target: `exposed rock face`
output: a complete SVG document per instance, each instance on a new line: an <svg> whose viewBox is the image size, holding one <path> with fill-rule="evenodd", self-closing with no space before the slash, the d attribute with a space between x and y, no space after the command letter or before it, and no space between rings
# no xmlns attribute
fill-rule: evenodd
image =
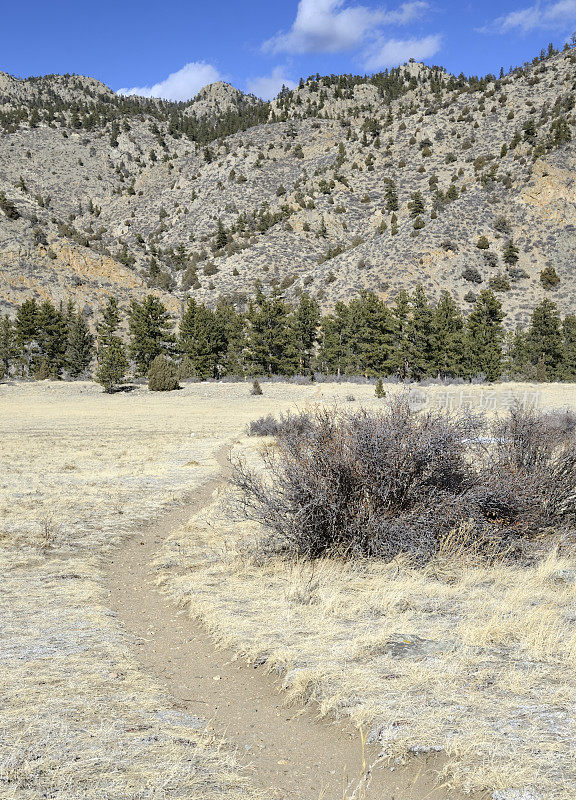
<svg viewBox="0 0 576 800"><path fill-rule="evenodd" d="M290 299L306 289L326 307L367 287L390 299L402 288L411 289L420 281L431 297L448 288L461 303L495 280L508 316L508 325L525 322L533 305L548 293L563 313L576 310L576 194L572 186L575 162L573 93L576 80L576 53L566 51L535 62L503 78L471 83L415 62L372 79L347 76L311 79L267 105L221 82L207 86L188 104L119 96L97 81L79 76L50 76L22 81L0 73L0 189L17 212L0 211L0 308L9 311L29 292L93 306L113 292L122 300L153 287L176 308L190 295L212 304L222 293L240 299L253 291L254 280L281 287ZM555 291L546 291L540 280L540 271L552 264L561 278ZM505 264L502 251L511 237L520 250L517 264ZM417 215L412 204L419 191L425 208ZM398 208L390 198L390 182L395 186ZM488 249L477 246L481 235L487 237Z"/></svg>
<svg viewBox="0 0 576 800"><path fill-rule="evenodd" d="M253 96L244 94L234 87L224 82L218 81L203 88L195 97L192 102L187 108L187 113L191 113L198 117L217 116L231 111L235 111L239 108L246 105L256 105L259 101Z"/></svg>

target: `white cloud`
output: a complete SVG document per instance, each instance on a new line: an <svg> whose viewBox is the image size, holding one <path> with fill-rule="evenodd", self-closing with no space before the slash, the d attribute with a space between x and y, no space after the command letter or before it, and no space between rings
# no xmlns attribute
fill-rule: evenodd
<svg viewBox="0 0 576 800"><path fill-rule="evenodd" d="M296 84L284 74L284 67L278 66L273 69L271 75L258 77L247 80L248 91L263 99L268 100L274 98L280 91L284 85L291 89L295 88Z"/></svg>
<svg viewBox="0 0 576 800"><path fill-rule="evenodd" d="M545 4L538 3L508 13L495 19L491 23L478 30L484 33L497 33L504 34L513 31L518 31L525 33L538 29L561 29L576 21L576 0L557 0L557 2Z"/></svg>
<svg viewBox="0 0 576 800"><path fill-rule="evenodd" d="M386 39L382 36L368 48L364 55L364 65L367 70L376 70L399 65L412 58L418 61L431 57L437 54L441 46L441 37L437 33L426 37L401 40L397 39Z"/></svg>
<svg viewBox="0 0 576 800"><path fill-rule="evenodd" d="M305 53L314 52L326 52L333 53L354 48L360 45L368 31L383 21L384 15L382 11L374 11L362 6L346 6L344 0L300 0L296 18L289 32L278 34L264 44L264 49L273 52Z"/></svg>
<svg viewBox="0 0 576 800"><path fill-rule="evenodd" d="M190 62L176 72L172 73L164 80L151 86L147 86L118 89L116 93L126 95L136 95L146 97L156 97L176 101L186 101L195 96L203 87L220 79L220 75L217 69L211 65L203 62Z"/></svg>
<svg viewBox="0 0 576 800"><path fill-rule="evenodd" d="M281 32L263 44L263 51L296 53L323 52L332 53L360 48L368 40L382 36L382 26L405 25L421 17L430 7L427 0L407 0L394 9L387 10L383 8L371 9L362 5L352 5L346 0L299 0L296 18L289 32Z"/></svg>
<svg viewBox="0 0 576 800"><path fill-rule="evenodd" d="M413 0L401 4L399 8L391 11L385 12L383 20L386 24L391 24L399 25L406 24L419 18L423 13L429 9L429 3L422 0Z"/></svg>

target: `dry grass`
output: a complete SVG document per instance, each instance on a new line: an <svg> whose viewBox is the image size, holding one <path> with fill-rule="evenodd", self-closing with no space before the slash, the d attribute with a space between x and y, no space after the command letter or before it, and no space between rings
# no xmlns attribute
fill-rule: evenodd
<svg viewBox="0 0 576 800"><path fill-rule="evenodd" d="M228 749L210 739L201 722L173 708L156 683L140 670L130 653L129 641L107 609L102 584L102 557L116 541L211 477L215 473L214 451L243 432L250 419L313 402L345 402L351 387L263 385L264 397L250 397L248 385L192 385L166 396L139 391L107 397L91 384L39 384L0 387L0 568L2 572L0 677L0 796L9 800L33 800L44 797L97 800L253 796ZM312 570L306 563L256 562L240 552L254 529L204 517L178 536L183 555L163 554L164 582L179 600L203 615L218 638L227 638L250 658L265 657L272 668L283 669L289 693L317 700L322 713L347 713L358 721L369 721L375 734L399 753L411 746L446 746L455 753L456 779L463 784L519 785L574 780L567 743L575 687L568 666L573 650L573 565L555 556L533 571L438 566L438 575L420 572L400 562L392 565L320 563ZM408 646L402 659L387 652L387 642L399 633L441 643L441 648L422 659ZM573 388L548 387L547 403L565 406ZM365 405L376 403L372 386L355 386L352 393ZM172 567L184 563L195 571L176 580ZM433 388L429 396L443 398L445 390ZM263 443L246 440L249 449ZM559 798L571 795L556 787Z"/></svg>
<svg viewBox="0 0 576 800"><path fill-rule="evenodd" d="M387 564L370 561L289 561L253 555L262 532L257 524L231 521L222 495L182 531L175 533L158 562L162 583L175 599L204 621L217 640L238 649L251 663L262 663L282 675L287 698L315 702L321 715L349 715L356 724L366 726L387 753L402 756L411 750L441 748L450 755L447 775L453 785L467 789L492 789L499 798L530 797L513 791L532 791L537 798L572 798L576 793L573 740L573 707L576 696L576 678L573 667L576 650L576 558L550 544L533 566L512 565L501 561L487 567L456 537L426 569L418 568L401 558ZM544 406L576 405L574 387L553 387L542 390ZM256 464L256 448L270 446L271 440L244 439L235 450Z"/></svg>

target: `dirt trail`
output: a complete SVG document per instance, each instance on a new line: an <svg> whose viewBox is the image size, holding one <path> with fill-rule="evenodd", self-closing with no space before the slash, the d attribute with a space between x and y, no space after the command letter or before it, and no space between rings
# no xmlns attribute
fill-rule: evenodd
<svg viewBox="0 0 576 800"><path fill-rule="evenodd" d="M360 780L362 787L354 796L354 800L456 800L472 798L438 788L436 776L441 765L439 757L415 758L408 766L390 771L389 767L379 766L373 771L367 793L365 781L361 781L363 757L359 732L348 724L316 720L311 709L296 706L286 707L276 678L237 660L231 651L217 648L198 622L172 604L169 599L155 588L151 563L165 538L210 502L214 491L226 481L228 448L224 448L216 455L222 473L200 487L187 502L144 527L114 553L108 571L109 605L131 637L138 661L165 685L176 707L210 721L210 727L234 745L254 784L277 800L340 800L351 797ZM365 754L368 763L375 760L377 751L369 749Z"/></svg>

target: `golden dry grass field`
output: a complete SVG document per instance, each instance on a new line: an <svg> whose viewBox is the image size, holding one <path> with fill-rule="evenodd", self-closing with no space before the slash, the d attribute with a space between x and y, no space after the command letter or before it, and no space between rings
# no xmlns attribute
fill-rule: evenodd
<svg viewBox="0 0 576 800"><path fill-rule="evenodd" d="M208 480L218 469L213 455L227 442L251 458L269 441L244 436L250 419L322 402L352 407L377 405L372 386L263 384L264 396L251 397L248 384L188 384L181 392L151 394L144 389L108 396L92 383L41 383L0 386L0 567L2 571L0 673L0 797L15 800L47 797L109 800L255 796L229 748L208 736L201 721L176 709L153 678L141 670L117 621L107 609L102 577L105 557L113 545ZM230 644L249 660L265 660L271 670L281 670L288 695L314 701L320 713L349 715L389 752L403 757L410 749L440 748L449 752L448 777L458 786L501 790L500 798L522 797L507 790L532 788L534 798L573 798L576 794L573 709L576 697L576 558L551 551L536 567L484 566L465 560L437 561L421 570L399 559L391 564L324 562L313 564L251 558L245 545L260 534L256 526L228 518L225 493L220 492L211 507L169 538L157 561L159 580L174 600L202 618L217 640ZM576 407L576 386L506 384L500 387L431 387L423 390L427 402L456 406L469 403L492 410L506 407L513 395L549 407Z"/></svg>

